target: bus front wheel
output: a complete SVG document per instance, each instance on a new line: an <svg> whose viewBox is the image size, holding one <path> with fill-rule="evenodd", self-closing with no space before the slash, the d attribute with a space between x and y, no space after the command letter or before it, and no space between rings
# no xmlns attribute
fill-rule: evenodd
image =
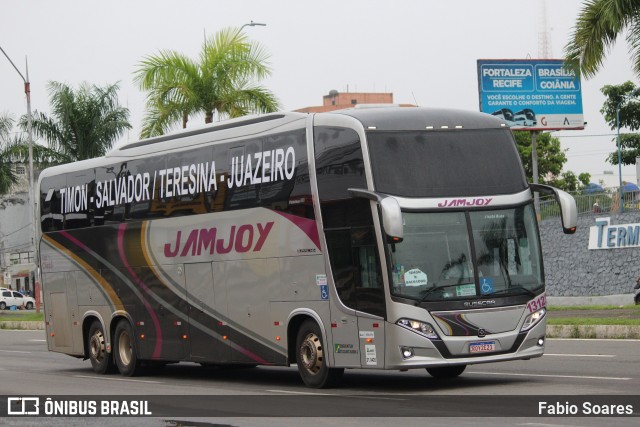
<svg viewBox="0 0 640 427"><path fill-rule="evenodd" d="M135 338L131 325L127 320L123 319L119 321L116 327L114 335L114 358L119 371L124 376L134 376L138 374L140 370L140 362L137 357Z"/></svg>
<svg viewBox="0 0 640 427"><path fill-rule="evenodd" d="M426 368L427 372L434 378L453 378L457 377L463 373L466 368L466 365L454 365L456 366L436 367L430 368Z"/></svg>
<svg viewBox="0 0 640 427"><path fill-rule="evenodd" d="M104 330L101 323L97 320L96 320L91 324L87 338L87 346L89 358L94 372L100 374L105 374L111 371L113 365L111 355L106 350Z"/></svg>
<svg viewBox="0 0 640 427"><path fill-rule="evenodd" d="M322 334L320 328L317 323L311 320L308 320L303 323L298 331L296 343L296 357L298 370L303 381L308 387L317 388L326 388L335 386L341 378L345 369L328 368L326 359L328 356L322 340Z"/></svg>

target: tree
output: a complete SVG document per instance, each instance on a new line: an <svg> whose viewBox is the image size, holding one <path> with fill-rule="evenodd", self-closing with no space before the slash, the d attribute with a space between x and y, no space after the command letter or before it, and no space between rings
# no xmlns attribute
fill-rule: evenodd
<svg viewBox="0 0 640 427"><path fill-rule="evenodd" d="M14 119L7 114L0 115L0 194L5 194L9 192L11 188L11 186L17 183L17 178L12 168L11 155L9 152L8 147L12 146L10 135L13 125Z"/></svg>
<svg viewBox="0 0 640 427"><path fill-rule="evenodd" d="M575 28L565 48L565 60L570 67L588 78L593 77L599 70L607 53L613 46L618 35L627 31L626 37L635 74L640 77L640 3L636 0L587 0L578 16Z"/></svg>
<svg viewBox="0 0 640 427"><path fill-rule="evenodd" d="M543 133L542 132L537 134L536 143L538 158L538 181L542 183L546 183L567 191L577 191L583 186L588 186L591 176L587 173L582 173L576 177L575 173L571 171L562 172L563 166L567 160L565 153L561 148L559 139L551 136L549 132ZM533 175L531 153L532 153L531 138L530 132L526 131L515 131L514 134L516 141L517 148L521 158L527 179L531 182Z"/></svg>
<svg viewBox="0 0 640 427"><path fill-rule="evenodd" d="M197 114L204 114L206 123L212 123L215 114L232 118L252 113L274 112L279 108L278 102L274 95L256 82L269 75L270 70L267 64L268 55L260 45L250 41L240 30L231 28L220 31L203 43L199 59L195 61L178 52L172 51L161 51L158 55L146 57L140 64L134 76L136 82L142 90L147 92L147 111L143 123L141 138L165 134L175 124L181 122L184 129L190 116Z"/></svg>
<svg viewBox="0 0 640 427"><path fill-rule="evenodd" d="M625 98L631 98L636 95L639 89L630 80L620 85L605 85L600 91L607 97L600 112L602 113L606 121L612 130L617 131L616 114L619 107L619 124L620 128L627 128L634 132L640 129L640 102L629 101L624 103ZM640 156L640 134L620 133L621 160L623 165L631 165L636 163L636 157ZM612 139L617 149L608 155L609 164L618 165L617 136Z"/></svg>
<svg viewBox="0 0 640 427"><path fill-rule="evenodd" d="M66 84L51 81L48 86L50 95L51 117L36 111L33 115L32 126L34 135L45 140L49 147L34 145L34 161L41 164L52 163L66 163L103 156L126 130L132 128L128 121L129 110L119 106L117 94L118 83L101 87L94 85L82 84L76 92ZM14 152L24 154L24 150L29 148L23 145L14 148ZM27 129L27 119L24 115L19 122L23 129Z"/></svg>
<svg viewBox="0 0 640 427"><path fill-rule="evenodd" d="M582 173L576 176L574 172L570 171L566 171L561 174L560 177L554 177L547 183L568 192L576 192L589 185L591 177L589 173Z"/></svg>
<svg viewBox="0 0 640 427"><path fill-rule="evenodd" d="M561 148L559 139L551 136L548 132L540 132L537 136L538 172L538 178L540 182L545 182L547 176L558 176L567 160L565 153ZM527 179L531 180L533 176L532 161L531 156L532 152L531 135L529 131L515 131L514 134L518 150L526 173Z"/></svg>

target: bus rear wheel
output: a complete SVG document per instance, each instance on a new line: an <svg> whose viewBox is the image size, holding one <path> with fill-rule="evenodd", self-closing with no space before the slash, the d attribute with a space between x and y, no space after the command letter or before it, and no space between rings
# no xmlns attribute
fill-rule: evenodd
<svg viewBox="0 0 640 427"><path fill-rule="evenodd" d="M466 368L466 365L454 365L456 366L436 367L430 368L426 368L427 371L432 377L440 379L453 378L457 377L463 373Z"/></svg>
<svg viewBox="0 0 640 427"><path fill-rule="evenodd" d="M94 372L100 374L105 374L111 371L113 367L111 356L106 350L105 337L102 325L97 319L91 324L87 338L87 346L89 358Z"/></svg>
<svg viewBox="0 0 640 427"><path fill-rule="evenodd" d="M303 381L308 387L317 388L326 388L335 386L339 382L345 369L329 368L326 362L327 355L322 338L322 334L318 325L315 321L308 320L303 323L298 331L296 343L296 355L298 370Z"/></svg>
<svg viewBox="0 0 640 427"><path fill-rule="evenodd" d="M135 339L131 325L126 319L122 319L117 324L114 335L114 358L119 372L124 376L135 376L139 374L140 370L140 361L138 360Z"/></svg>

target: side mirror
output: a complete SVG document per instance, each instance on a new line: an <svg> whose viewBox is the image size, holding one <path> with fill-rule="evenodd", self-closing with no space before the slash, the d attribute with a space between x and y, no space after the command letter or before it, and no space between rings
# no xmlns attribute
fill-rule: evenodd
<svg viewBox="0 0 640 427"><path fill-rule="evenodd" d="M386 234L388 243L400 243L403 239L403 224L402 213L398 201L393 197L376 193L368 190L351 188L347 190L352 197L359 197L369 199L377 202L381 211L382 223L385 234Z"/></svg>
<svg viewBox="0 0 640 427"><path fill-rule="evenodd" d="M565 234L571 234L575 233L577 226L577 209L575 199L569 194L564 191L548 185L528 183L532 192L537 192L553 196L560 206L561 219L563 230Z"/></svg>

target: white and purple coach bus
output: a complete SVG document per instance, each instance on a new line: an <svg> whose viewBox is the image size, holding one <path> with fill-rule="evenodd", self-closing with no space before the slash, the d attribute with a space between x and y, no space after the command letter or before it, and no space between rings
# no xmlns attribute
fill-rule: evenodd
<svg viewBox="0 0 640 427"><path fill-rule="evenodd" d="M532 190L554 194L560 206L563 231L575 232L576 206L570 195L547 186L527 184L512 133L500 119L481 113L437 109L388 107L352 109L320 114L280 113L242 118L127 144L100 158L45 169L39 179L40 253L48 349L91 361L94 372L107 373L115 367L126 377L173 362L193 362L205 365L296 365L305 384L313 388L334 386L346 368L407 370L424 367L434 377L460 376L467 365L539 357L544 352L546 320L545 279Z"/></svg>

